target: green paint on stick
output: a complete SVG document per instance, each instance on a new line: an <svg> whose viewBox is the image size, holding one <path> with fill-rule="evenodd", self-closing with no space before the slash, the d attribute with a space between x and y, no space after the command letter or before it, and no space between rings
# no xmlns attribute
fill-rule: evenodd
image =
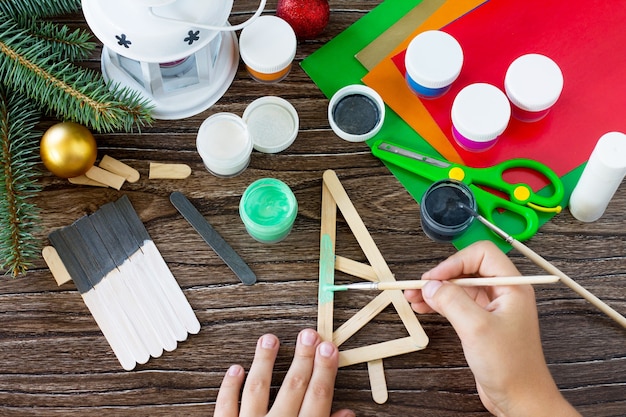
<svg viewBox="0 0 626 417"><path fill-rule="evenodd" d="M320 267L319 272L320 276L318 294L318 302L321 304L332 302L334 297L334 292L333 287L337 287L334 284L335 256L332 241L329 234L324 234L321 236L320 247Z"/></svg>

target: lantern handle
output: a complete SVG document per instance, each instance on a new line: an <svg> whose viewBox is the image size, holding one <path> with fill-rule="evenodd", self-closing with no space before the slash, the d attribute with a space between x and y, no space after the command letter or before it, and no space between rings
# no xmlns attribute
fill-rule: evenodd
<svg viewBox="0 0 626 417"><path fill-rule="evenodd" d="M244 22L240 24L233 26L221 26L205 25L193 22L167 17L157 15L154 11L154 7L149 7L148 9L150 14L154 17L159 19L166 20L172 22L181 23L195 27L203 29L213 30L218 31L235 31L243 28L254 21L263 11L267 0L260 0L259 6L254 15Z"/></svg>

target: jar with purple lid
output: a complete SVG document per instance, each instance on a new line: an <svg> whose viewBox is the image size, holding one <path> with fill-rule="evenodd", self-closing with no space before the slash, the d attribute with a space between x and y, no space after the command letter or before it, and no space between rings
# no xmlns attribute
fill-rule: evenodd
<svg viewBox="0 0 626 417"><path fill-rule="evenodd" d="M460 146L469 151L479 152L484 151L494 146L500 136L507 128L511 114L511 106L507 97L499 88L487 83L474 83L463 88L457 95L454 100L451 111L453 137Z"/></svg>

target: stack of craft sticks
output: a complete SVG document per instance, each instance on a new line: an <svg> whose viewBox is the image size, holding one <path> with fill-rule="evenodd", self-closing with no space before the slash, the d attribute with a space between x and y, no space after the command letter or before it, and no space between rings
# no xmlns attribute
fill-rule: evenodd
<svg viewBox="0 0 626 417"><path fill-rule="evenodd" d="M186 339L188 333L199 333L200 325L189 303L128 199L124 196L114 203L108 203L91 215L83 217L70 226L53 231L49 236L49 240L76 286L123 368L131 371L136 365L146 363L150 357L158 357L165 351L174 351L178 342Z"/></svg>

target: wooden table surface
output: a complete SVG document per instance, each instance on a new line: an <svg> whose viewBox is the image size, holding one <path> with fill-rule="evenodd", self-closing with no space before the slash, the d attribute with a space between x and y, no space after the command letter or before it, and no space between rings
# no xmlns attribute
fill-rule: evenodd
<svg viewBox="0 0 626 417"><path fill-rule="evenodd" d="M201 331L162 356L124 372L72 282L58 287L42 259L38 259L25 277L0 279L0 416L210 416L222 376L232 362L250 366L257 337L272 332L283 341L273 382L277 388L290 363L297 333L305 327L316 328L319 248L321 180L324 170L334 169L397 279L413 279L455 251L451 245L431 242L421 231L418 206L395 178L362 144L343 141L332 133L326 116L328 101L297 63L287 78L276 85L263 85L250 79L241 65L228 93L210 109L186 120L158 121L138 134L97 134L100 157L107 153L140 170L141 179L118 190L76 186L49 174L42 176L43 189L36 199L43 220L42 243L47 243L47 234L125 195L129 197L191 304L201 324ZM586 416L626 416L626 331L562 284L536 288L544 348L549 367L565 396ZM339 369L333 408L352 407L359 416L489 416L482 406L456 334L446 320L437 315L420 315L419 319L431 341L425 350L384 360L390 399L382 406L373 402L365 364ZM621 313L626 315L626 188L622 184L601 220L588 224L576 221L566 209L543 227L527 244ZM195 135L202 120L215 112L228 111L240 115L251 101L265 95L278 95L292 102L300 115L300 130L295 144L277 155L254 152L248 170L233 178L217 178L206 171L195 149ZM264 177L280 178L293 189L300 207L292 233L279 244L262 244L251 239L237 215L242 192L252 181ZM245 287L168 202L172 191L183 191L257 274L258 284ZM332 13L329 27L318 39L298 44L298 62L373 8L379 1L331 0ZM388 308L354 338L353 345L365 345L407 335L394 310ZM186 163L194 170L187 180L148 180L148 162ZM370 294L338 294L335 309L337 322L348 318L370 298ZM341 217L338 223L337 253L360 261L366 260ZM256 0L236 1L231 22L243 21L256 6ZM544 273L514 250L510 255L523 274ZM86 26L81 16L65 18L72 25ZM266 11L273 14L277 2L269 0ZM90 64L97 69L99 53Z"/></svg>

